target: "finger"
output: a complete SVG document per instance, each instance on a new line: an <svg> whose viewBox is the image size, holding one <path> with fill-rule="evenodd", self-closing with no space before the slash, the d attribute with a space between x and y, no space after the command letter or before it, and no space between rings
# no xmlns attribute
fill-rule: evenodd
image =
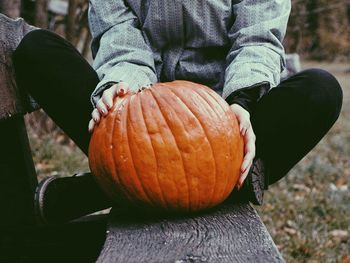
<svg viewBox="0 0 350 263"><path fill-rule="evenodd" d="M243 135L245 135L246 132L251 126L249 113L245 111L238 107L234 107L234 112L238 120L240 129L240 133Z"/></svg>
<svg viewBox="0 0 350 263"><path fill-rule="evenodd" d="M91 133L93 131L95 124L95 122L92 118L89 122L88 127L88 131Z"/></svg>
<svg viewBox="0 0 350 263"><path fill-rule="evenodd" d="M255 139L253 138L248 138L245 144L245 154L252 153L253 153L254 156L255 154ZM249 134L249 131L246 133ZM249 135L244 136L246 137Z"/></svg>
<svg viewBox="0 0 350 263"><path fill-rule="evenodd" d="M251 126L247 131L244 137L244 140L246 144L250 142L254 142L255 144L256 138L255 134L252 128Z"/></svg>
<svg viewBox="0 0 350 263"><path fill-rule="evenodd" d="M238 105L234 104L231 107L236 116L239 120L246 119L250 119L250 115L249 112L245 110L245 109Z"/></svg>
<svg viewBox="0 0 350 263"><path fill-rule="evenodd" d="M255 156L256 151L255 142L255 135L251 127L247 132L244 138L245 140L245 153L244 160L241 167L241 172L244 173L247 169L249 165L253 160Z"/></svg>
<svg viewBox="0 0 350 263"><path fill-rule="evenodd" d="M252 161L248 166L248 167L244 173L240 176L238 183L238 188L240 189L244 183L244 182L247 177L251 166L252 166Z"/></svg>
<svg viewBox="0 0 350 263"><path fill-rule="evenodd" d="M100 99L97 104L96 107L100 114L104 116L108 113L107 108L107 107L104 103L102 99Z"/></svg>
<svg viewBox="0 0 350 263"><path fill-rule="evenodd" d="M251 164L254 158L254 153L251 153L251 152L247 154L246 155L242 164L241 169L241 174L243 174L248 168L250 164L250 162Z"/></svg>
<svg viewBox="0 0 350 263"><path fill-rule="evenodd" d="M99 111L95 108L92 113L91 115L93 120L94 120L94 122L98 123L100 120L100 115Z"/></svg>
<svg viewBox="0 0 350 263"><path fill-rule="evenodd" d="M250 130L251 125L250 120L245 118L245 116L240 122L240 133L244 136L246 133L249 128Z"/></svg>
<svg viewBox="0 0 350 263"><path fill-rule="evenodd" d="M113 105L113 100L116 94L117 88L117 86L115 85L111 87L103 92L102 99L103 103L106 105L107 109L111 109Z"/></svg>

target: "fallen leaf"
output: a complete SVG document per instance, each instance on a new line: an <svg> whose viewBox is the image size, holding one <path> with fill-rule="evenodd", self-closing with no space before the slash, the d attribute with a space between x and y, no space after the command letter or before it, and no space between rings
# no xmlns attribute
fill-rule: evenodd
<svg viewBox="0 0 350 263"><path fill-rule="evenodd" d="M347 237L349 233L347 232L349 231L344 230L340 230L339 229L331 231L331 235L334 237L340 238L344 238Z"/></svg>
<svg viewBox="0 0 350 263"><path fill-rule="evenodd" d="M345 180L343 178L339 178L336 182L336 186L339 187L343 186L345 184Z"/></svg>
<svg viewBox="0 0 350 263"><path fill-rule="evenodd" d="M350 263L350 256L348 255L344 255L343 257L342 255L341 262L342 263Z"/></svg>
<svg viewBox="0 0 350 263"><path fill-rule="evenodd" d="M331 191L337 191L338 189L335 184L332 183L328 186L330 186Z"/></svg>
<svg viewBox="0 0 350 263"><path fill-rule="evenodd" d="M348 191L349 188L348 185L343 185L339 188L340 190L340 191L344 192Z"/></svg>
<svg viewBox="0 0 350 263"><path fill-rule="evenodd" d="M303 191L307 192L308 193L311 191L310 188L302 184L293 184L292 186L294 190Z"/></svg>
<svg viewBox="0 0 350 263"><path fill-rule="evenodd" d="M294 235L298 232L294 229L289 227L284 227L283 230L287 233L291 235Z"/></svg>
<svg viewBox="0 0 350 263"><path fill-rule="evenodd" d="M294 228L294 229L298 227L296 223L295 222L291 220L287 220L286 224L287 224L288 227L293 228Z"/></svg>

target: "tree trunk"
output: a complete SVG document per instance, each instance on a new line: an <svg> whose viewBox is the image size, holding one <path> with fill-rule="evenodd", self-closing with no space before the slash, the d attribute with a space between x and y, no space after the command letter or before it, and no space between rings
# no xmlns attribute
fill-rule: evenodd
<svg viewBox="0 0 350 263"><path fill-rule="evenodd" d="M36 0L35 15L35 26L46 29L48 28L48 24L47 7L47 0Z"/></svg>
<svg viewBox="0 0 350 263"><path fill-rule="evenodd" d="M318 28L319 30L319 13L317 12L311 12L314 10L318 10L316 9L320 7L320 4L318 0L309 0L306 4L306 9L310 11L309 15L307 17L308 30L314 33L311 35L310 52L311 52L319 48L320 42Z"/></svg>
<svg viewBox="0 0 350 263"><path fill-rule="evenodd" d="M69 0L69 5L67 21L66 28L66 38L69 42L73 43L75 42L76 34L76 24L77 20L76 18L76 14L78 6L78 0Z"/></svg>
<svg viewBox="0 0 350 263"><path fill-rule="evenodd" d="M21 0L0 0L0 13L2 13L12 18L16 18L20 16L21 6Z"/></svg>

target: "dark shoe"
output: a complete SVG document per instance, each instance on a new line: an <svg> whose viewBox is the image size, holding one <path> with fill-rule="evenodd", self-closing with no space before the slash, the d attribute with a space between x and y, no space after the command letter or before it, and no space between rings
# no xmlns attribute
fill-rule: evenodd
<svg viewBox="0 0 350 263"><path fill-rule="evenodd" d="M72 220L110 207L112 204L108 197L101 190L90 173L83 174L78 174L71 177L61 177L63 178L50 177L43 180L38 186L35 193L34 202L36 217L39 224L56 224L68 222Z"/></svg>
<svg viewBox="0 0 350 263"><path fill-rule="evenodd" d="M254 159L254 160L247 177L241 189L239 192L243 193L252 204L261 206L263 203L264 192L267 188L266 168L263 161L259 158Z"/></svg>

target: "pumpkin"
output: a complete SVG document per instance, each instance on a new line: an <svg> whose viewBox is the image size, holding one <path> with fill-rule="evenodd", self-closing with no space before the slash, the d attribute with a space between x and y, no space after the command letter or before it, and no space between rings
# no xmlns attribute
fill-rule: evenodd
<svg viewBox="0 0 350 263"><path fill-rule="evenodd" d="M243 140L240 134L238 121L229 106L221 97L208 87L187 81L176 81L165 83L159 83L133 94L129 93L122 97L115 98L113 107L95 128L89 146L89 162L91 170L99 184L112 199L118 199L121 195L134 203L174 211L197 211L213 207L226 199L234 188L238 180L243 159Z"/></svg>

